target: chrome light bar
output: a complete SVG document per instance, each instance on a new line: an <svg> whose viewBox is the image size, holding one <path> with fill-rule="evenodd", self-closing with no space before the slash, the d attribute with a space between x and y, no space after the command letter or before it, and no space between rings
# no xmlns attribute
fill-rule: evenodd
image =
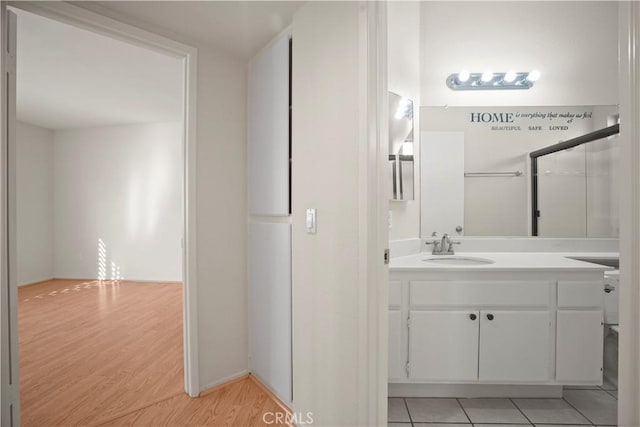
<svg viewBox="0 0 640 427"><path fill-rule="evenodd" d="M516 72L512 71L496 73L488 71L480 73L471 73L464 71L457 73L450 74L446 79L446 83L449 88L453 90L519 90L530 89L540 77L540 72L536 70L529 72Z"/></svg>

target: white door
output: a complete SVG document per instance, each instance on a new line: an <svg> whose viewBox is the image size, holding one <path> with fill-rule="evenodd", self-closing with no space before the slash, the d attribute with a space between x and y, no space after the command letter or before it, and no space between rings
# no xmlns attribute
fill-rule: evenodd
<svg viewBox="0 0 640 427"><path fill-rule="evenodd" d="M550 379L550 346L551 328L550 315L548 311L509 311L491 310L480 312L480 341L479 364L479 380L484 381L529 382L542 382Z"/></svg>
<svg viewBox="0 0 640 427"><path fill-rule="evenodd" d="M406 378L405 364L402 357L402 319L400 310L390 310L388 316L388 372L389 380L401 380Z"/></svg>
<svg viewBox="0 0 640 427"><path fill-rule="evenodd" d="M455 229L464 226L464 132L425 132L421 133L421 206L421 233L423 237L429 237L434 232L441 233L448 233L455 236L462 234Z"/></svg>
<svg viewBox="0 0 640 427"><path fill-rule="evenodd" d="M468 381L477 380L478 372L478 345L479 325L478 312L461 310L463 311L410 311L409 342L409 378L417 380L442 381Z"/></svg>
<svg viewBox="0 0 640 427"><path fill-rule="evenodd" d="M0 426L20 426L18 362L17 310L15 226L16 217L15 206L15 158L16 56L16 15L6 9L6 1L0 4L0 37L2 49L1 70L2 79L0 90L1 98L0 107L1 124L0 175L0 207L0 256L0 351L1 361L0 378Z"/></svg>
<svg viewBox="0 0 640 427"><path fill-rule="evenodd" d="M589 383L594 384L601 384L602 378L603 336L602 311L580 311L558 310L557 315L556 361L556 380L568 384L574 383L579 384Z"/></svg>

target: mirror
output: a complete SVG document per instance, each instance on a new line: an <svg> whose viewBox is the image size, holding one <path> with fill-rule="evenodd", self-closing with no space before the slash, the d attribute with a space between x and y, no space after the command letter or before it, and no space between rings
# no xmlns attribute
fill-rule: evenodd
<svg viewBox="0 0 640 427"><path fill-rule="evenodd" d="M414 199L414 186L413 127L413 101L389 91L389 160L391 172L391 189L390 200L402 201Z"/></svg>
<svg viewBox="0 0 640 427"><path fill-rule="evenodd" d="M537 235L545 237L618 237L617 162L619 146L614 135L538 158L536 180L532 183L531 152L605 128L617 122L618 106L586 106L530 107L420 107L421 236L428 237L434 232L471 236L531 236L535 212L539 226Z"/></svg>

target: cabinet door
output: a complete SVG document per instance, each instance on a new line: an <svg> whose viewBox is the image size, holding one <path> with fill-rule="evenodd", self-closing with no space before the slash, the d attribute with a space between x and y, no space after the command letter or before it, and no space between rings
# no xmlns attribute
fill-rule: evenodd
<svg viewBox="0 0 640 427"><path fill-rule="evenodd" d="M556 369L556 378L557 382L582 384L587 383L600 384L602 379L603 336L602 311L569 311L559 310L557 314Z"/></svg>
<svg viewBox="0 0 640 427"><path fill-rule="evenodd" d="M470 311L410 311L409 341L410 379L437 381L462 381L477 380L478 370L478 343L479 325L478 312Z"/></svg>
<svg viewBox="0 0 640 427"><path fill-rule="evenodd" d="M250 215L285 216L290 213L289 186L290 159L289 144L289 38L283 37L264 51L249 64L248 125L248 150L247 155L248 167L248 206Z"/></svg>
<svg viewBox="0 0 640 427"><path fill-rule="evenodd" d="M292 401L292 333L291 228L291 224L279 223L249 222L249 278L248 297L249 319L249 350L251 372L270 388L283 401L288 402Z"/></svg>
<svg viewBox="0 0 640 427"><path fill-rule="evenodd" d="M388 317L388 376L390 380L398 380L406 378L405 364L402 357L402 323L401 312L398 310L390 310Z"/></svg>
<svg viewBox="0 0 640 427"><path fill-rule="evenodd" d="M550 315L548 311L506 311L493 310L480 312L480 324L479 380L484 381L531 382L546 381L550 379L550 346L551 328Z"/></svg>

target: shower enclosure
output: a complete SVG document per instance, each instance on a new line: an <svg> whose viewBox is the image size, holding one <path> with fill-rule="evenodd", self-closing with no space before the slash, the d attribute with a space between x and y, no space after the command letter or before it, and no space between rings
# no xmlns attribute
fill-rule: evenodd
<svg viewBox="0 0 640 427"><path fill-rule="evenodd" d="M530 153L531 165L531 235L546 237L599 237L603 238L618 237L618 162L619 148L617 142L619 123Z"/></svg>

